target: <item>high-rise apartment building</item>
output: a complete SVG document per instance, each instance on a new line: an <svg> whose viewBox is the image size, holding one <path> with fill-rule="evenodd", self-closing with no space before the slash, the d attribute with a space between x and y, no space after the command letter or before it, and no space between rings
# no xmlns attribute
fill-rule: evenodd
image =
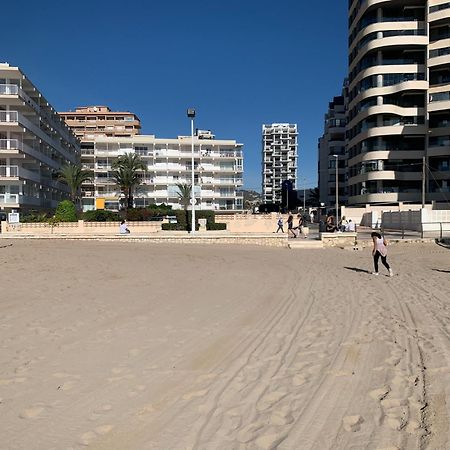
<svg viewBox="0 0 450 450"><path fill-rule="evenodd" d="M96 208L99 199L106 209L118 210L121 193L113 178L112 164L118 156L127 153L137 153L142 159L147 169L140 174L143 183L138 187L134 200L136 207L144 207L150 204L169 204L175 209L181 208L177 187L178 183L191 183L192 166L191 161L191 136L180 136L174 139L157 138L153 135L136 135L129 137L97 137L90 148L82 148L82 158L84 167L93 171L94 175L91 182L83 185L82 192L83 209L87 210ZM194 137L194 155L195 189L197 200L197 208L207 210L243 210L243 196L239 191L243 182L243 164L242 145L233 140L218 140L209 132L198 131Z"/></svg>
<svg viewBox="0 0 450 450"><path fill-rule="evenodd" d="M262 194L264 203L282 203L283 187L283 182L290 182L293 189L296 189L297 181L297 161L298 133L296 124L282 123L275 123L262 126Z"/></svg>
<svg viewBox="0 0 450 450"><path fill-rule="evenodd" d="M338 198L341 205L347 203L346 177L347 156L345 149L346 104L347 96L347 88L344 84L342 95L334 97L332 102L329 102L328 111L325 115L324 126L324 135L319 139L318 152L319 150L318 165L318 180L320 196L320 202L325 204L328 208L335 205L336 195L336 164L338 164Z"/></svg>
<svg viewBox="0 0 450 450"><path fill-rule="evenodd" d="M106 106L90 106L86 107L78 107L73 111L58 113L81 141L93 141L97 137L105 136L110 137L114 136L123 137L130 137L140 133L141 126L139 118L133 113L129 112L115 112Z"/></svg>
<svg viewBox="0 0 450 450"><path fill-rule="evenodd" d="M349 0L349 97L347 135L349 204L412 202L420 202L424 192L426 201L447 199L450 188L450 2L441 0L401 0L377 2L362 2L358 0Z"/></svg>
<svg viewBox="0 0 450 450"><path fill-rule="evenodd" d="M69 197L69 188L59 181L57 175L63 165L67 163L75 164L79 162L80 146L76 137L45 98L21 70L6 63L0 63L0 208L6 211L17 210L23 212L34 210L55 208L60 201Z"/></svg>

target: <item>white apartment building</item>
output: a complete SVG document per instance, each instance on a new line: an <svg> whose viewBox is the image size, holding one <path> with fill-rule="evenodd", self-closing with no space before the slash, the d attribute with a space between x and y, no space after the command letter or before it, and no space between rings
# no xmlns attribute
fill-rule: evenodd
<svg viewBox="0 0 450 450"><path fill-rule="evenodd" d="M348 139L348 174L349 204L420 202L423 194L426 201L448 201L450 190L450 2L443 0L405 0L364 2L360 0L349 0L349 98L347 131Z"/></svg>
<svg viewBox="0 0 450 450"><path fill-rule="evenodd" d="M336 164L338 164L338 192L339 204L347 204L346 179L346 159L345 144L346 108L346 86L344 85L342 95L334 97L332 102L329 103L328 111L325 115L324 126L324 134L319 140L318 176L318 180L320 196L320 202L325 204L328 207L334 207L336 198Z"/></svg>
<svg viewBox="0 0 450 450"><path fill-rule="evenodd" d="M263 203L282 203L282 185L284 181L290 181L294 190L297 186L297 163L298 133L296 124L282 123L274 123L262 126L262 189Z"/></svg>
<svg viewBox="0 0 450 450"><path fill-rule="evenodd" d="M6 211L16 210L22 212L55 208L60 201L69 197L69 188L57 180L57 175L61 167L66 163L76 164L80 157L80 148L78 140L46 99L18 67L13 67L6 63L0 63L0 209Z"/></svg>
<svg viewBox="0 0 450 450"><path fill-rule="evenodd" d="M97 137L90 147L85 144L82 149L82 163L84 168L94 172L92 183L83 185L82 193L84 210L95 209L97 204L105 202L105 209L118 210L121 193L113 178L112 164L119 155L132 152L138 154L144 162L146 169L141 175L142 183L137 189L134 200L136 207L144 207L150 204L169 204L175 209L181 209L176 183L191 183L191 142L191 136L180 136L175 139L158 138L154 135L137 135L130 137ZM239 191L243 183L243 162L242 145L233 140L218 140L209 132L198 132L194 139L194 171L197 208L204 210L243 210L243 196Z"/></svg>

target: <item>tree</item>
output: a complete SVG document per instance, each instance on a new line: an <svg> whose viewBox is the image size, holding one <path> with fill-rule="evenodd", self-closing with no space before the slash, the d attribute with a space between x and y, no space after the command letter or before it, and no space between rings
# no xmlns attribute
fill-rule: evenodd
<svg viewBox="0 0 450 450"><path fill-rule="evenodd" d="M141 179L139 176L139 171L146 169L145 165L140 156L134 153L126 153L118 157L116 161L112 164L113 172L113 178L125 196L127 208L133 208L133 196L135 188L141 183Z"/></svg>
<svg viewBox="0 0 450 450"><path fill-rule="evenodd" d="M184 183L177 183L176 185L178 189L177 196L178 194L180 204L182 205L185 212L186 228L188 231L190 230L188 212L188 208L190 204L191 200L191 198L192 188L190 184Z"/></svg>
<svg viewBox="0 0 450 450"><path fill-rule="evenodd" d="M71 192L71 199L76 205L81 206L81 199L80 192L82 183L91 179L92 175L90 171L82 169L80 165L65 164L61 169L58 175L58 180L63 182L68 185Z"/></svg>

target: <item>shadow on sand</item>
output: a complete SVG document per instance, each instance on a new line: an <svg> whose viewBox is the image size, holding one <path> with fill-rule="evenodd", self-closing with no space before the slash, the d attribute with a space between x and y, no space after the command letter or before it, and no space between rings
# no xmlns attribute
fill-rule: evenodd
<svg viewBox="0 0 450 450"><path fill-rule="evenodd" d="M433 269L432 269L434 271L440 272L443 273L450 273L450 270Z"/></svg>
<svg viewBox="0 0 450 450"><path fill-rule="evenodd" d="M355 271L355 272L371 274L372 273L368 270L360 269L361 268L349 267L344 267L345 269Z"/></svg>

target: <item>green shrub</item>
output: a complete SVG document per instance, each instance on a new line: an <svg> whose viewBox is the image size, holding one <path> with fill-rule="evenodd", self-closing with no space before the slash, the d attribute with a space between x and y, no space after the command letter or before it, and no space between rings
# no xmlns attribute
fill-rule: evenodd
<svg viewBox="0 0 450 450"><path fill-rule="evenodd" d="M56 222L75 222L78 220L77 216L76 207L74 203L69 200L62 200L58 205L55 214L54 218Z"/></svg>
<svg viewBox="0 0 450 450"><path fill-rule="evenodd" d="M92 211L87 211L83 213L83 220L89 222L101 222L117 221L121 220L119 214L111 211L105 210L90 210Z"/></svg>
<svg viewBox="0 0 450 450"><path fill-rule="evenodd" d="M53 216L46 213L31 212L21 217L21 222L24 223L41 223L48 222L49 217Z"/></svg>
<svg viewBox="0 0 450 450"><path fill-rule="evenodd" d="M226 230L226 223L208 223L207 221L207 230L216 231L222 230Z"/></svg>
<svg viewBox="0 0 450 450"><path fill-rule="evenodd" d="M173 213L172 207L164 204L160 205L156 205L152 204L145 208L128 208L126 212L126 216L127 220L132 221L149 221L164 217L166 215L172 215Z"/></svg>

